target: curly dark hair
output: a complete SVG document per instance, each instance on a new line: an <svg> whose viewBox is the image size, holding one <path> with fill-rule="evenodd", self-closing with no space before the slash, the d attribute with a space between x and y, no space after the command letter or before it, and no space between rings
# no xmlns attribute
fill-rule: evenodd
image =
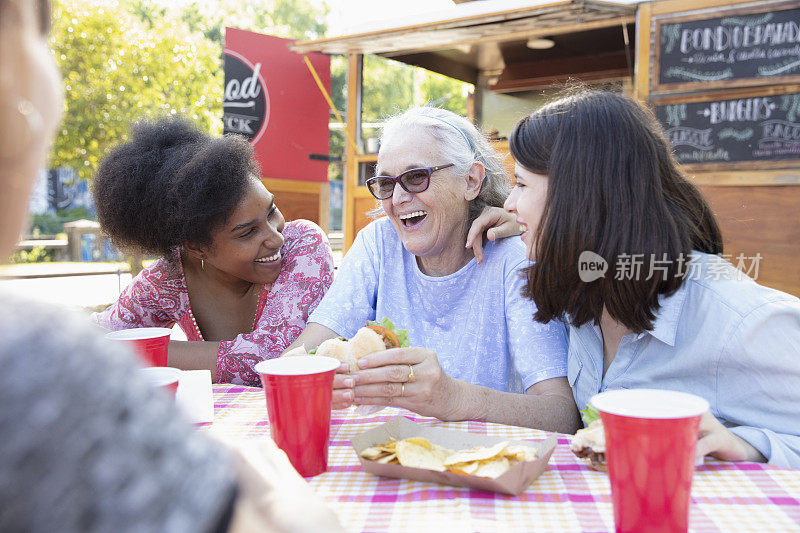
<svg viewBox="0 0 800 533"><path fill-rule="evenodd" d="M250 144L241 136L212 137L202 132L188 120L169 118L152 122L144 121L133 125L129 140L113 148L102 161L93 181L93 192L98 218L103 229L117 246L138 248L147 253L158 253L169 258L172 250L185 243L200 246L210 246L212 231L226 222L244 196L251 177L261 175Z"/></svg>

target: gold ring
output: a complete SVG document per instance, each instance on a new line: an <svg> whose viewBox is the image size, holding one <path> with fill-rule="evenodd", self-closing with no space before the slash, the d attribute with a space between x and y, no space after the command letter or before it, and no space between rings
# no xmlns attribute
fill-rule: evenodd
<svg viewBox="0 0 800 533"><path fill-rule="evenodd" d="M404 395L404 387L405 383L401 384L401 395L399 396L403 397Z"/></svg>
<svg viewBox="0 0 800 533"><path fill-rule="evenodd" d="M413 382L415 376L414 373L412 365L408 364L409 370L410 372L406 382Z"/></svg>

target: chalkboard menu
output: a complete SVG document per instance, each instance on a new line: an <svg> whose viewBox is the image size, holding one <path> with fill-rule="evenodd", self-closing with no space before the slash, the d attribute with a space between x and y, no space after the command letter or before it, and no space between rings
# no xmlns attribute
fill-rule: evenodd
<svg viewBox="0 0 800 533"><path fill-rule="evenodd" d="M791 94L755 96L746 98L718 99L655 106L656 115L664 128L679 163L690 165L712 165L716 168L777 168L796 165L800 158L800 92Z"/></svg>
<svg viewBox="0 0 800 533"><path fill-rule="evenodd" d="M691 91L711 88L749 86L782 83L800 82L800 7L794 2L762 3L755 7L719 10L714 10L715 18L709 18L707 13L655 18L655 41L652 86L652 92Z"/></svg>

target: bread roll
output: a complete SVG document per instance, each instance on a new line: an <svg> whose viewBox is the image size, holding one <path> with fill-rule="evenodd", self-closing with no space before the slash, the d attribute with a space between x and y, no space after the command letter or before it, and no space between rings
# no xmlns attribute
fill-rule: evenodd
<svg viewBox="0 0 800 533"><path fill-rule="evenodd" d="M353 348L350 342L336 338L332 338L322 342L317 349L316 355L332 357L348 364L351 372L357 371L358 367L356 362L356 358L353 353Z"/></svg>
<svg viewBox="0 0 800 533"><path fill-rule="evenodd" d="M368 354L386 350L385 344L381 335L380 335L370 328L362 327L358 331L349 341L352 346L354 358L358 359Z"/></svg>
<svg viewBox="0 0 800 533"><path fill-rule="evenodd" d="M293 348L294 349L290 350L283 354L284 357L289 356L307 356L308 354L304 344L301 344L301 346Z"/></svg>

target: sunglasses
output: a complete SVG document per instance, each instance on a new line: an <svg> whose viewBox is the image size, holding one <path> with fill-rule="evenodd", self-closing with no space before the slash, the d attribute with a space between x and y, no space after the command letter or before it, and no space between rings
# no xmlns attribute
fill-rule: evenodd
<svg viewBox="0 0 800 533"><path fill-rule="evenodd" d="M376 176L371 178L366 181L366 185L371 193L376 199L381 200L390 198L393 194L395 184L399 183L402 189L409 193L420 193L425 191L429 187L431 174L436 171L454 166L454 164L440 165L442 166L416 168L405 171L396 177L388 176Z"/></svg>

